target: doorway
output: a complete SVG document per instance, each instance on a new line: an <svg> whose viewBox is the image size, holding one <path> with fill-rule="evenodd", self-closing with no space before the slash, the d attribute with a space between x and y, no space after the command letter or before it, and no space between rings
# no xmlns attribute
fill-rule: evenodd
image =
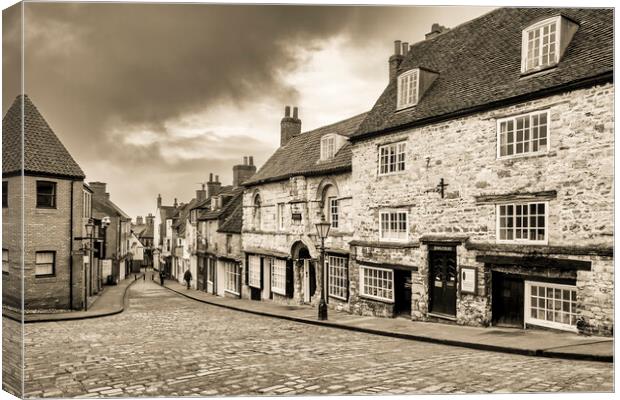
<svg viewBox="0 0 620 400"><path fill-rule="evenodd" d="M456 316L456 296L457 282L456 259L456 249L453 247L448 247L442 246L440 250L436 249L429 251L429 285L430 305L429 309L431 313L447 315L448 316Z"/></svg>
<svg viewBox="0 0 620 400"><path fill-rule="evenodd" d="M496 272L492 272L492 324L495 326L517 327L522 328L524 323L524 281L522 277Z"/></svg>
<svg viewBox="0 0 620 400"><path fill-rule="evenodd" d="M303 283L304 303L310 303L313 295L315 294L316 288L316 278L314 262L309 259L304 259L302 267L303 279Z"/></svg>
<svg viewBox="0 0 620 400"><path fill-rule="evenodd" d="M394 316L404 316L411 317L412 286L412 275L411 271L405 270L400 270L394 269L394 285L395 293Z"/></svg>

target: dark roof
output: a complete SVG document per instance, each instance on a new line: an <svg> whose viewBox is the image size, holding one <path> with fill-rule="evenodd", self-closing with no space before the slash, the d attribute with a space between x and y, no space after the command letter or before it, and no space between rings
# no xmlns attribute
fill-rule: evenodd
<svg viewBox="0 0 620 400"><path fill-rule="evenodd" d="M232 212L221 222L219 227L218 232L225 233L231 233L240 234L242 229L242 220L243 214L242 199L243 199L242 195L238 195L235 199L231 200L231 206Z"/></svg>
<svg viewBox="0 0 620 400"><path fill-rule="evenodd" d="M234 188L230 186L231 189L227 190L223 190L219 192L218 196L225 196L229 197L228 202L220 208L216 210L204 209L199 210L197 217L200 220L206 220L219 219L226 218L233 210L233 204L236 200L236 199L241 197L243 192L243 187Z"/></svg>
<svg viewBox="0 0 620 400"><path fill-rule="evenodd" d="M600 81L610 81L613 77L613 9L503 8L486 14L433 38L414 44L399 68L399 73L417 67L439 72L438 76L415 107L396 112L396 78L392 79L352 138L359 139L381 132L389 132L401 127L419 125L486 108L490 108L561 90ZM561 14L578 23L579 27L556 68L534 75L521 77L521 48L522 30L538 20Z"/></svg>
<svg viewBox="0 0 620 400"><path fill-rule="evenodd" d="M132 219L128 215L115 204L110 200L104 197L96 196L92 196L92 207L96 218L106 216L112 217L117 216L123 219L128 220Z"/></svg>
<svg viewBox="0 0 620 400"><path fill-rule="evenodd" d="M246 187L262 183L283 180L293 176L304 175L318 175L351 170L351 147L348 141L342 146L333 159L326 161L320 161L320 142L322 135L334 133L348 137L356 131L359 125L365 117L366 112L339 122L297 135L290 140L286 145L279 148L274 153L260 169L260 170L244 183Z"/></svg>
<svg viewBox="0 0 620 400"><path fill-rule="evenodd" d="M24 163L23 167L26 174L60 176L80 180L85 179L85 174L61 142L27 95L21 96L16 98L4 117L2 123L2 174L20 174L22 169L21 145L22 133L22 100L23 98L24 130L24 145L23 149Z"/></svg>
<svg viewBox="0 0 620 400"><path fill-rule="evenodd" d="M181 205L177 208L178 212L178 217L173 223L173 228L177 229L178 235L184 235L186 227L186 222L189 218L190 212L192 208L194 208L198 201L198 200L194 198L186 204Z"/></svg>
<svg viewBox="0 0 620 400"><path fill-rule="evenodd" d="M160 206L160 213L162 222L166 221L165 220L173 218L178 215L178 209L173 206Z"/></svg>

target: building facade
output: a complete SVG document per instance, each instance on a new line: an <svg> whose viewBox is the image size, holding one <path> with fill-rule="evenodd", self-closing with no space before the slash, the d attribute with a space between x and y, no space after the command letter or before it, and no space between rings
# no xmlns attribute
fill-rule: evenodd
<svg viewBox="0 0 620 400"><path fill-rule="evenodd" d="M611 10L541 9L500 9L413 45L397 42L390 63L390 79L387 87L358 130L352 137L352 212L354 237L351 246L349 310L356 313L387 316L404 315L414 320L437 321L477 326L541 327L605 335L613 333L613 26ZM454 48L464 49L456 56Z"/></svg>

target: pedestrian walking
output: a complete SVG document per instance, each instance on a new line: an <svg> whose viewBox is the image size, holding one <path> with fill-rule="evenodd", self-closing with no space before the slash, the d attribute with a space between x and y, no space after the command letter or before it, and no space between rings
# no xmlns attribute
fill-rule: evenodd
<svg viewBox="0 0 620 400"><path fill-rule="evenodd" d="M159 270L161 271L159 273L161 286L165 285L164 284L164 279L165 275L163 270Z"/></svg>
<svg viewBox="0 0 620 400"><path fill-rule="evenodd" d="M184 276L184 280L185 280L187 285L187 289L190 289L190 283L192 279L192 275L189 269L188 268L185 272Z"/></svg>

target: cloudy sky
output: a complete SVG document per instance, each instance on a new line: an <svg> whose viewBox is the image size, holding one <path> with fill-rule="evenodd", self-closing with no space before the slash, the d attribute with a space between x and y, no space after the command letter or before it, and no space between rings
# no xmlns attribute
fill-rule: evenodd
<svg viewBox="0 0 620 400"><path fill-rule="evenodd" d="M387 63L396 39L412 43L422 40L434 21L451 28L491 10L483 7L413 7L245 6L176 4L25 3L25 90L91 181L107 181L112 200L133 217L155 211L157 193L161 193L166 205L175 197L187 203L212 171L227 185L232 179L232 166L242 161L243 155L253 155L259 167L279 145L279 124L285 105L299 106L303 132L366 111L372 106L387 83ZM19 69L19 58L4 56L3 115L20 91L19 82L6 75ZM6 55L19 51L19 25L10 10L3 16L3 47Z"/></svg>

